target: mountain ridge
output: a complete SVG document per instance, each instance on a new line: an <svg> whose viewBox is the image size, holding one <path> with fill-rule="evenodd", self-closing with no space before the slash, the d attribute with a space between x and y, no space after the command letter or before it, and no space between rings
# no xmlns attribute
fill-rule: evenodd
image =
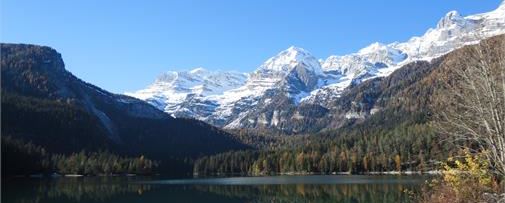
<svg viewBox="0 0 505 203"><path fill-rule="evenodd" d="M205 95L188 96L177 105L189 106L198 106L202 108L174 112L174 117L188 117L200 119L213 125L230 129L248 126L253 128L257 125L250 125L250 121L256 123L259 117L272 117L273 113L269 116L262 116L255 113L267 107L269 102L278 102L280 106L292 108L302 105L320 105L324 108L331 109L331 101L338 99L346 89L362 82L378 77L386 77L406 64L416 61L430 61L462 46L477 43L481 39L505 33L505 3L502 3L497 9L486 13L471 15L463 17L456 11L451 11L439 20L434 28L430 28L421 36L412 38L405 42L394 42L389 44L375 43L361 49L356 53L340 56L334 55L320 61L303 48L292 46L267 60L254 71L248 75L246 82L241 86L225 91L220 95L205 96ZM154 104L163 103L163 100L152 94L150 102ZM138 97L137 93L127 93L131 96ZM273 123L268 119L259 123ZM354 117L350 113L348 118Z"/></svg>
<svg viewBox="0 0 505 203"><path fill-rule="evenodd" d="M240 149L246 146L235 140L231 135L201 121L190 119L175 119L144 101L128 96L114 94L81 80L65 69L65 65L60 53L50 47L21 44L9 44L1 43L1 50L2 124L2 136L7 135L17 139L25 139L45 148L54 153L65 153L76 152L80 150L109 150L122 154L145 154L155 158L165 159L171 157L189 157L235 149Z"/></svg>

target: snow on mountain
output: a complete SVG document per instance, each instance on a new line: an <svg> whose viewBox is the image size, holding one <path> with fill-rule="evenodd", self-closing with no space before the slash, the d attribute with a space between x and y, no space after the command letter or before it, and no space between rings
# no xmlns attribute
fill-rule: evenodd
<svg viewBox="0 0 505 203"><path fill-rule="evenodd" d="M269 59L261 65L252 74L245 74L230 72L212 72L199 68L190 71L174 72L168 72L159 76L154 83L147 88L133 93L126 94L145 100L176 117L191 117L203 120L218 126L224 125L229 123L255 106L266 91L279 88L285 90L285 94L297 102L315 88L319 87L321 83L319 79L325 75L318 60L304 49L292 46Z"/></svg>
<svg viewBox="0 0 505 203"><path fill-rule="evenodd" d="M213 71L209 71L203 68L197 68L190 71L172 72L167 72L160 75L152 85L143 90L131 93L126 93L127 95L139 98L147 101L159 108L164 110L168 113L173 114L178 110L182 110L180 105L186 100L200 97L203 98L215 95L221 95L225 91L239 87L243 85L247 78L247 74L235 72Z"/></svg>
<svg viewBox="0 0 505 203"><path fill-rule="evenodd" d="M292 46L266 61L250 74L218 71L214 72L199 68L190 71L174 72L168 72L158 77L155 82L146 89L126 94L145 100L175 116L197 118L218 126L229 128L242 127L242 123L252 119L257 109L268 108L268 103L275 101L275 94L281 94L290 99L295 106L301 103L322 105L327 108L331 108L331 101L339 97L348 86L376 77L384 77L406 64L418 60L429 60L440 56L465 45L477 43L481 39L505 33L505 1L495 11L463 17L456 11L449 12L439 21L435 28L430 28L424 35L412 38L405 42L395 42L390 44L374 43L354 53L342 56L331 56L324 60L318 60L307 51L301 48ZM266 123L277 123L256 117L255 121ZM277 114L276 120L283 119Z"/></svg>
<svg viewBox="0 0 505 203"><path fill-rule="evenodd" d="M314 72L317 74L322 74L322 69L321 69L319 61L307 51L302 48L292 46L287 49L281 52L277 55L269 59L256 70L255 73L265 75L271 75L271 73L288 74L296 65L303 64L307 70Z"/></svg>
<svg viewBox="0 0 505 203"><path fill-rule="evenodd" d="M383 77L390 74L402 66L413 61L420 60L430 60L440 56L465 45L474 44L482 39L505 33L505 1L495 10L490 12L463 17L456 11L450 11L440 20L435 28L431 28L423 35L419 37L413 37L406 42L401 43L397 42L389 44L374 43L356 53L342 56L331 56L322 62L322 67L325 72L335 75L339 78L336 82L320 88L311 93L309 97L304 98L301 100L311 103L320 103L332 98L339 97L340 93L348 86L353 83L358 83L362 81L376 77Z"/></svg>
<svg viewBox="0 0 505 203"><path fill-rule="evenodd" d="M253 90L255 94L264 92L266 90L274 88L283 88L288 90L289 96L297 100L300 100L296 98L304 91L310 90L316 87L319 79L325 75L318 60L306 50L292 46L269 59L254 72L252 73L250 78L246 84L247 89ZM291 86L294 79L302 83L302 87L298 86L297 87Z"/></svg>
<svg viewBox="0 0 505 203"><path fill-rule="evenodd" d="M292 46L269 59L252 73L245 84L242 87L224 92L223 95L212 97L212 100L218 101L219 105L213 115L214 119L232 120L224 123L232 123L229 127L233 127L234 120L241 118L241 116L246 115L248 111L258 104L258 100L264 95L266 91L274 89L285 89L286 94L297 102L299 101L306 91L311 90L317 86L320 77L325 76L317 59L304 49ZM297 80L299 85L292 85L292 80Z"/></svg>
<svg viewBox="0 0 505 203"><path fill-rule="evenodd" d="M409 61L416 60L428 60L442 55L462 46L476 43L482 39L505 33L505 3L502 3L499 8L493 11L481 14L471 15L463 17L456 11L452 11L448 13L440 20L435 28L431 28L422 37L412 37L409 41L402 43L395 43L388 45L390 46L403 51L409 55Z"/></svg>

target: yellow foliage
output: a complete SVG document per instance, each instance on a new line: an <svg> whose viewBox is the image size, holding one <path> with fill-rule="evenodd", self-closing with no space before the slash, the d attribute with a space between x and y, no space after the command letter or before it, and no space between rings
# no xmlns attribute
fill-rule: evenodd
<svg viewBox="0 0 505 203"><path fill-rule="evenodd" d="M448 158L448 162L444 164L442 173L443 175L443 181L453 189L457 193L464 195L470 192L466 190L470 184L475 188L479 188L484 189L492 187L492 175L489 171L489 162L480 154L473 155L467 151L465 151L464 159L460 159Z"/></svg>

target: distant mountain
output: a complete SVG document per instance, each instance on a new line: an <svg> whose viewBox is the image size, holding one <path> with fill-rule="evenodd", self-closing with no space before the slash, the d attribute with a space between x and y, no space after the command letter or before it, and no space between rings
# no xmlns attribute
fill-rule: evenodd
<svg viewBox="0 0 505 203"><path fill-rule="evenodd" d="M296 133L305 132L309 129L317 130L336 127L325 122L319 123L320 118L331 118L328 113L343 108L335 101L347 94L351 88L365 81L388 76L395 71L413 62L420 61L430 61L462 46L477 43L482 39L505 33L505 3L502 3L495 11L463 17L457 11L451 11L439 21L435 28L430 28L423 36L411 38L408 42L397 42L389 44L374 43L355 53L342 56L331 56L324 60L318 60L306 50L296 47L291 47L268 60L255 71L249 74L244 83L236 82L237 87L227 86L231 88L212 94L184 95L184 99L179 99L179 94L174 94L169 91L153 91L159 82L155 82L151 87L128 95L145 100L161 109L166 111L177 117L185 117L196 118L216 126L231 129L247 128L277 130L288 133ZM339 113L339 123L345 123L346 120L360 118L364 116L354 111ZM193 86L203 85L206 83L195 80ZM143 92L157 92L147 95ZM181 87L176 85L172 89Z"/></svg>
<svg viewBox="0 0 505 203"><path fill-rule="evenodd" d="M147 101L152 104L176 117L188 117L197 118L215 125L232 127L233 123L229 122L239 118L263 99L268 103L268 99L262 97L273 89L281 89L297 102L307 96L309 92L328 82L326 81L333 78L323 73L319 61L303 48L291 47L275 56L269 59L254 72L249 74L240 74L232 72L208 72L201 68L186 72L170 72L168 78L178 78L167 82L159 78L167 78L167 74L163 74L147 89L127 94ZM217 84L213 87L224 87L216 91L210 87L208 91L194 92L195 87L208 86L207 78L210 76L221 78L226 78L226 80L212 80ZM190 86L172 81L182 80L180 78L190 81ZM206 75L197 74L204 71Z"/></svg>
<svg viewBox="0 0 505 203"><path fill-rule="evenodd" d="M238 130L239 133L246 133L252 142L257 142L262 151L243 151L224 153L199 159L195 162L194 170L200 174L229 173L246 173L252 175L261 175L273 173L324 173L347 172L360 174L368 172L389 171L426 171L435 170L440 167L440 162L461 152L461 146L472 148L475 144L470 141L444 135L433 126L440 125L440 111L450 106L459 107L454 100L449 99L456 89L463 88L470 92L462 93L469 97L476 96L468 88L474 87L467 83L468 73L480 70L487 73L475 75L475 81L496 80L499 84L489 86L500 86L503 78L500 74L505 68L505 34L484 39L478 44L465 46L430 61L414 61L393 72L389 76L373 78L352 86L343 92L340 97L331 103L334 108L314 114L316 109L307 107L302 104L294 108L285 108L281 114L274 112L274 120L281 118L276 125L290 130L317 131L328 126L333 128L309 135L285 136L277 136L278 140L262 140L263 134L272 135L261 131L248 134L247 130ZM285 121L278 115L283 115L287 118L296 117L296 119ZM463 69L473 67L479 67L472 71L463 71ZM268 110L264 110L258 115L268 115ZM480 68L484 63L486 68ZM274 108L270 106L265 109Z"/></svg>
<svg viewBox="0 0 505 203"><path fill-rule="evenodd" d="M107 150L123 154L144 154L153 159L164 160L166 159L192 157L237 149L247 148L228 134L203 122L190 119L176 119L141 100L127 96L113 94L81 80L66 70L60 54L51 48L33 45L15 44L1 44L2 136L9 136L31 142L43 147L53 153L68 153L83 150Z"/></svg>
<svg viewBox="0 0 505 203"><path fill-rule="evenodd" d="M223 94L225 91L237 88L245 84L247 78L247 74L232 72L216 71L214 72L206 70L203 68L197 68L191 71L173 72L168 72L161 75L155 80L155 82L146 89L133 93L125 93L147 101L162 110L176 117L186 117L202 119L211 114L218 105L213 101L209 101L205 98Z"/></svg>
<svg viewBox="0 0 505 203"><path fill-rule="evenodd" d="M347 87L352 83L358 83L365 80L376 77L383 77L389 75L394 71L411 62L422 60L429 61L465 45L474 44L480 40L493 36L505 33L505 3L504 2L495 10L490 12L463 17L456 11L451 11L441 18L435 28L430 28L423 36L417 37L412 37L408 42L395 42L387 45L379 43L375 43L367 47L362 49L357 53L341 56L329 56L322 64L323 69L327 72L335 73L338 77L342 78L342 82L335 83L322 88L313 93L311 97L306 99L314 103L324 103L328 98L332 98L339 95L343 88L341 87Z"/></svg>

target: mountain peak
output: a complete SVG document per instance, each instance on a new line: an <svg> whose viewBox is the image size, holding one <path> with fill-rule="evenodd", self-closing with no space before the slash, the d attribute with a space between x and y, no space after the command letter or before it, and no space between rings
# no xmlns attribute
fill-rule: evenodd
<svg viewBox="0 0 505 203"><path fill-rule="evenodd" d="M309 54L308 51L307 51L304 49L300 47L294 46L290 46L289 48L285 50L286 52L295 53L300 53Z"/></svg>
<svg viewBox="0 0 505 203"><path fill-rule="evenodd" d="M453 10L453 11L448 12L438 23L437 26L437 28L445 28L449 27L453 25L465 25L463 24L467 21L459 14L459 12Z"/></svg>
<svg viewBox="0 0 505 203"><path fill-rule="evenodd" d="M377 42L373 43L366 47L360 50L359 51L360 54L364 54L376 52L379 50L383 49L387 49L387 46L381 43Z"/></svg>
<svg viewBox="0 0 505 203"><path fill-rule="evenodd" d="M194 69L188 72L191 74L201 74L207 72L207 71L206 69L202 67L199 67Z"/></svg>
<svg viewBox="0 0 505 203"><path fill-rule="evenodd" d="M296 46L292 46L287 49L282 51L275 56L267 60L264 64L259 67L258 71L277 72L288 72L296 66L300 64L304 64L310 70L318 73L322 72L318 61L311 53L304 49Z"/></svg>
<svg viewBox="0 0 505 203"><path fill-rule="evenodd" d="M313 57L311 53L301 47L291 46L285 50L280 52L279 54L272 58L282 58L286 59L290 61L302 61L306 58L308 58Z"/></svg>
<svg viewBox="0 0 505 203"><path fill-rule="evenodd" d="M431 28L421 36L416 36L405 42L398 42L385 44L379 43L373 43L355 53L339 56L331 56L321 62L305 49L295 46L290 46L280 51L257 68L253 73L237 75L229 73L212 74L216 71L208 70L202 74L203 69L199 68L182 72L176 72L174 82L167 82L151 85L146 89L138 92L135 96L148 101L169 113L179 117L189 117L204 120L219 126L226 126L232 128L243 126L255 126L251 122L264 122L256 120L260 116L254 113L271 107L270 102L278 103L280 98L292 99L293 105L308 104L330 104L326 101L340 98L347 88L370 79L380 77L386 77L406 64L418 60L430 60L468 44L476 43L479 37L489 37L505 33L505 2L494 11L462 17L457 11L451 11L441 18L436 28ZM166 73L168 79L173 74ZM271 119L266 116L263 120Z"/></svg>
<svg viewBox="0 0 505 203"><path fill-rule="evenodd" d="M500 4L497 9L496 8L494 12L496 12L505 13L505 0L503 0Z"/></svg>
<svg viewBox="0 0 505 203"><path fill-rule="evenodd" d="M202 77L205 75L209 74L209 71L202 67L198 67L188 71L179 71L181 72L173 71L168 71L161 74L156 78L155 82L159 82L170 83L174 82L176 80L180 80L184 78L188 78L190 79L194 77Z"/></svg>

